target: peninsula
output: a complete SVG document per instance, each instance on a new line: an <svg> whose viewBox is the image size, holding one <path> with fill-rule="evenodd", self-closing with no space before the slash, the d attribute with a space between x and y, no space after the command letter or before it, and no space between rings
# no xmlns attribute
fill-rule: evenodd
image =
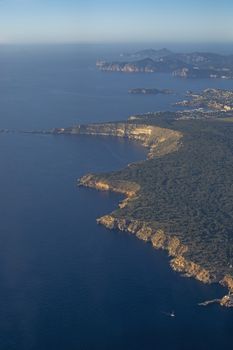
<svg viewBox="0 0 233 350"><path fill-rule="evenodd" d="M169 73L176 77L187 78L210 78L233 79L233 55L222 55L213 53L203 52L179 53L172 52L166 49L158 50L149 49L147 50L143 50L130 55L124 55L118 60L110 62L103 60L98 60L96 64L97 68L102 71L109 72L138 73L158 73L162 72Z"/></svg>
<svg viewBox="0 0 233 350"><path fill-rule="evenodd" d="M206 89L200 93L197 93L190 91L187 92L187 96L188 100L184 100L180 102L177 102L176 105L192 107L210 109L210 110L227 111L233 111L233 91L231 90L215 89L211 88L213 89Z"/></svg>
<svg viewBox="0 0 233 350"><path fill-rule="evenodd" d="M125 194L125 199L119 204L119 208L109 214L97 219L98 223L106 226L107 228L130 232L140 239L153 245L154 249L165 249L169 254L171 267L186 276L195 278L203 283L220 283L228 289L229 294L216 301L221 305L232 307L233 303L233 193L232 179L233 159L233 123L224 117L226 112L212 111L212 118L195 118L196 110L192 110L192 118L188 119L182 118L183 114L187 115L187 111L171 112L159 112L152 114L132 116L126 121L115 123L105 123L82 125L67 128L51 130L52 134L93 135L105 135L121 137L138 140L144 146L148 148L148 157L145 161L131 164L122 170L100 174L88 174L79 179L79 185L106 191L113 191Z"/></svg>

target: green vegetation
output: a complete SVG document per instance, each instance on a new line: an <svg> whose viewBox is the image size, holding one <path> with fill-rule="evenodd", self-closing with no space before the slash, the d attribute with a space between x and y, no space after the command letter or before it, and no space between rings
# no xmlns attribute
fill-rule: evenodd
<svg viewBox="0 0 233 350"><path fill-rule="evenodd" d="M233 121L231 108L232 104L232 91L207 89L203 93L199 94L197 98L211 104L215 110L190 109L185 111L148 113L143 115L132 115L127 122L93 124L77 126L67 129L57 129L52 132L59 133L84 134L91 135L109 135L136 139L149 148L149 159L143 162L132 164L122 170L104 174L84 176L80 181L81 185L97 188L103 190L113 190L126 194L127 199L121 203L119 208L109 215L100 218L99 222L110 228L116 228L134 233L140 238L150 242L156 247L167 249L170 255L176 258L171 261L172 268L185 273L207 283L218 281L227 285L232 294L230 298L226 296L226 305L233 306L233 288L233 139ZM226 112L222 110L222 105L228 107ZM216 103L221 105L221 109L216 108ZM213 103L213 97L219 99Z"/></svg>
<svg viewBox="0 0 233 350"><path fill-rule="evenodd" d="M124 180L135 182L140 185L140 190L135 199L129 202L127 206L118 209L113 213L114 217L148 221L156 228L163 228L168 234L177 236L181 242L189 247L185 257L207 269L216 275L218 280L227 274L233 275L233 213L233 123L219 123L218 121L184 120L175 121L170 119L148 118L141 120L142 124L155 125L183 132L182 146L178 151L156 158L132 165L122 170L110 173L101 174L101 178L110 182ZM136 123L141 123L139 118ZM128 123L134 123L133 119Z"/></svg>

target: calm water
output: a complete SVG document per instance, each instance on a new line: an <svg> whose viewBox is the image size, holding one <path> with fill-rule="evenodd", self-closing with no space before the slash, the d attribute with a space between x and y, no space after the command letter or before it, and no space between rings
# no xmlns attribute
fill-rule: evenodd
<svg viewBox="0 0 233 350"><path fill-rule="evenodd" d="M96 217L114 210L121 196L76 187L76 178L88 172L100 172L118 169L133 161L145 158L145 150L135 143L110 138L12 134L0 134L0 328L0 349L6 350L53 349L61 350L154 349L228 349L233 340L233 311L214 306L207 308L198 307L197 302L223 295L223 290L217 286L206 286L194 280L183 278L170 270L166 254L156 251L150 246L125 233L109 231L95 223ZM45 128L70 125L79 122L118 120L134 113L168 109L177 96L132 96L127 94L128 88L144 86L175 89L179 97L188 89L198 90L210 86L232 88L232 81L194 81L178 80L166 75L143 75L105 74L95 70L95 57L106 57L111 49L96 47L1 47L0 52L0 128L18 129ZM170 318L165 314L172 310L176 310L176 318ZM112 49L111 58L115 55Z"/></svg>

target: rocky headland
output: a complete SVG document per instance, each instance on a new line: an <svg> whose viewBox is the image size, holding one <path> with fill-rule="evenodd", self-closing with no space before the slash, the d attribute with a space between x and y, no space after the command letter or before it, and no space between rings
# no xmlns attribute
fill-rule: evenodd
<svg viewBox="0 0 233 350"><path fill-rule="evenodd" d="M216 283L218 282L229 289L229 293L221 298L208 301L198 304L202 306L206 306L213 303L217 303L226 307L233 307L233 280L232 276L228 275L219 280L215 273L188 259L185 256L189 249L188 246L182 243L179 237L169 235L163 229L155 229L153 223L145 221L134 220L130 220L126 218L118 218L113 211L113 214L105 215L97 219L97 223L103 225L108 229L124 231L134 235L139 239L149 243L156 249L161 249L167 251L170 258L170 264L171 268L186 277L192 277L205 284ZM123 208L129 204L129 202L134 200L140 190L140 186L136 183L125 181L109 182L97 175L89 174L78 180L79 185L103 191L112 191L118 193L125 194L126 198L119 204L119 208Z"/></svg>
<svg viewBox="0 0 233 350"><path fill-rule="evenodd" d="M58 128L51 131L55 134L91 135L108 136L121 137L139 141L143 146L149 148L148 158L152 158L156 156L162 156L176 150L180 147L181 143L182 133L174 130L170 130L166 128L162 128L157 126L132 123L125 122L119 123L103 123L83 125L79 125L69 128Z"/></svg>
<svg viewBox="0 0 233 350"><path fill-rule="evenodd" d="M119 204L119 208L113 212L97 219L98 223L110 229L115 229L128 232L140 239L151 244L156 249L162 249L167 251L170 258L170 265L176 271L187 277L192 277L204 283L219 283L228 289L229 293L222 298L213 300L223 306L232 307L233 284L231 242L228 232L223 232L219 238L218 227L222 222L213 224L211 216L216 209L216 213L213 220L218 220L217 215L219 215L218 205L224 210L221 199L217 202L211 198L214 186L210 188L210 196L206 187L209 182L208 177L216 172L216 179L220 179L217 173L219 167L212 172L211 167L221 163L215 159L220 151L217 146L226 147L217 143L224 140L219 136L222 132L227 140L225 129L221 131L222 123L217 125L218 133L208 130L206 124L192 124L186 120L183 128L183 121L175 121L170 128L156 125L154 119L148 117L146 123L141 120L113 123L106 123L79 125L69 128L54 129L50 132L54 134L89 135L123 137L139 141L143 146L148 148L148 159L142 162L131 164L126 168L117 172L106 174L87 174L78 180L79 185L103 191L112 191L126 195L125 199ZM214 179L216 190L226 191L226 196L229 196L229 190L221 185L228 182L228 176L219 187ZM228 216L224 216L231 223L228 211ZM210 209L210 214L206 213L206 208ZM201 303L207 305L212 301ZM225 149L224 158L228 154ZM209 232L205 229L209 225ZM216 255L218 251L223 255ZM229 138L231 138L228 125ZM203 163L203 157L207 160ZM195 188L202 192L196 192ZM224 202L229 201L225 197ZM219 198L216 192L215 197ZM221 173L224 168L220 168Z"/></svg>

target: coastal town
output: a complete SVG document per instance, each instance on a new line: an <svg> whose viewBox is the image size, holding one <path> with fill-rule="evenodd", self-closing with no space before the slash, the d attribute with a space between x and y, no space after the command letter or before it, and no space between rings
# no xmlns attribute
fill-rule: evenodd
<svg viewBox="0 0 233 350"><path fill-rule="evenodd" d="M202 93L197 93L190 91L187 92L187 99L184 100L175 104L178 106L193 107L198 108L202 108L206 109L226 112L233 111L233 92L232 90L228 90L208 88L201 92Z"/></svg>

